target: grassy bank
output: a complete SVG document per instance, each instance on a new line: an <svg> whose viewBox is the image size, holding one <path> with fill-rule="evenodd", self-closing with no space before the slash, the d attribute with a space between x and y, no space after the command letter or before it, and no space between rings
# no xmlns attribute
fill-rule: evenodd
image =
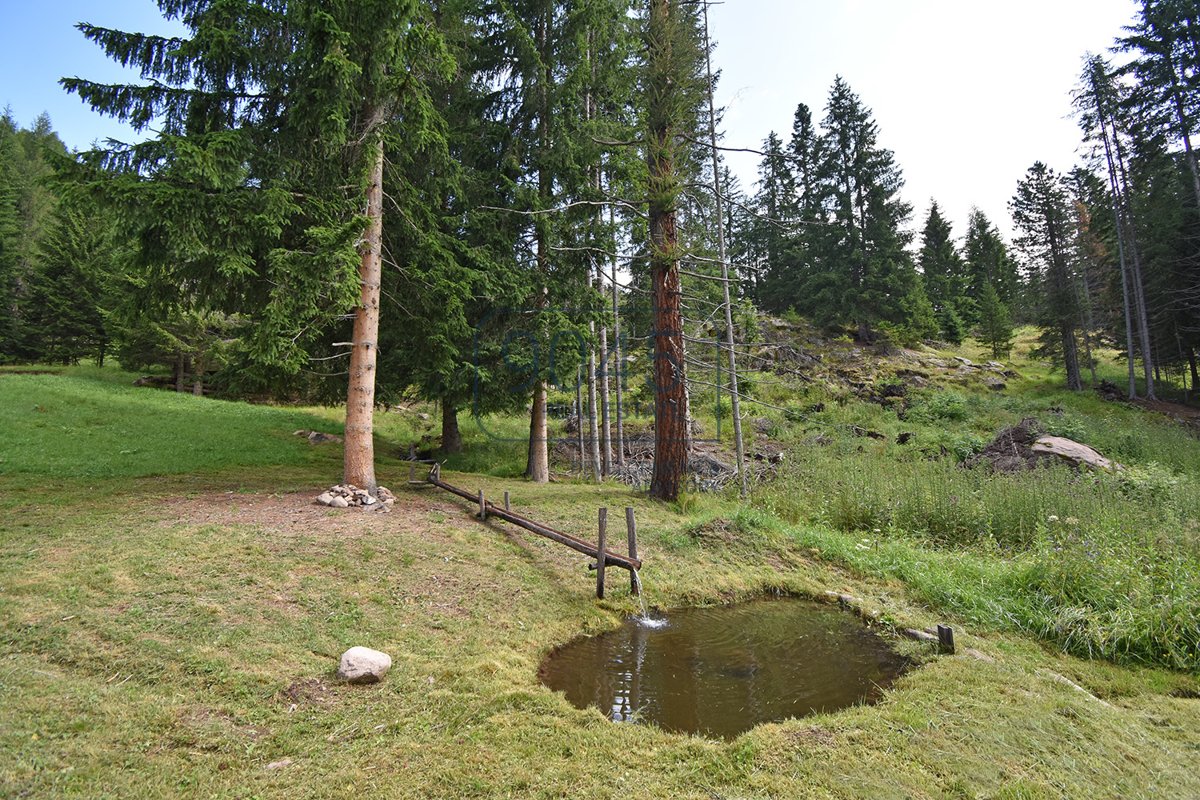
<svg viewBox="0 0 1200 800"><path fill-rule="evenodd" d="M960 655L940 658L922 644L895 643L920 662L878 705L763 726L729 743L610 723L596 710L578 711L536 682L537 664L552 647L576 635L612 628L635 604L623 589L596 603L585 559L551 543L471 519L469 505L427 489L401 489L408 468L393 458L431 425L415 410L386 416L379 476L401 494L392 514L338 512L311 505L312 494L337 479L339 451L289 437L295 427L337 430L334 413L248 407L117 385L78 375L0 377L0 399L54 410L28 412L20 435L70 451L78 470L64 485L89 491L61 496L60 461L9 446L22 471L0 468L0 692L0 795L42 797L358 797L368 790L392 797L1002 797L1006 798L1200 796L1193 760L1200 749L1200 683L1188 672L1135 665L1138 661L1173 662L1118 643L1104 653L1127 663L1077 657L1101 637L1096 610L1119 568L1152 575L1165 562L1135 563L1150 552L1177 552L1188 515L1145 500L1145 509L1179 521L1169 541L1137 541L1138 551L1081 561L1059 525L1075 512L1079 531L1129 510L1102 491L1057 490L1059 476L1045 474L1042 503L1075 503L1052 524L1043 506L1001 510L1028 528L961 510L940 511L935 499L956 491L968 508L1015 503L1030 486L985 490L949 461L910 456L891 435L917 423L885 410L862 421L889 430L886 443L844 434L844 421L877 412L855 400L829 403L819 419L775 419L781 441L800 443L821 429L832 444L789 448L788 468L747 507L726 497L688 497L674 507L649 503L621 487L564 482L537 488L510 477L521 456L512 439L463 424L469 447L449 479L467 488L510 492L517 508L561 528L590 536L598 505L637 507L649 604L664 607L726 602L773 590L815 596L829 589L851 593L881 615L880 631L949 621L959 632ZM356 643L384 649L396 659L392 674L378 687L343 687L331 675L341 651ZM121 472L121 454L78 432L82 414L117 420L144 453L143 472ZM225 464L176 470L185 444L205 435L220 445ZM1170 584L1151 586L1162 602L1188 603L1186 569ZM195 429L137 422L139 401L166 419L198 418ZM869 518L838 518L831 509L873 492ZM1188 445L1182 445L1170 475L1191 482ZM1087 611L1087 627L1065 628L1068 601ZM987 427L1027 411L986 407ZM948 482L924 500L910 499L921 480ZM1120 620L1127 602L1114 600L1111 630L1138 630ZM921 438L948 427L944 420L915 431ZM1187 643L1187 630L1164 633L1163 640ZM521 421L499 419L495 426L517 432ZM961 521L933 526L939 514ZM1132 410L1130 420L1158 421Z"/></svg>

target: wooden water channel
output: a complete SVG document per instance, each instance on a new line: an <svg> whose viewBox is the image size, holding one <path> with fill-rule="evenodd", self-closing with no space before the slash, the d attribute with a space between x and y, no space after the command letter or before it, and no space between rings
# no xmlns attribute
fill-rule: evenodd
<svg viewBox="0 0 1200 800"><path fill-rule="evenodd" d="M603 599L605 594L606 566L613 566L629 570L631 594L640 595L640 582L638 573L643 563L637 556L637 531L633 508L626 507L626 519L628 555L621 555L607 549L607 508L600 508L598 515L598 541L594 544L527 518L512 511L508 492L505 492L503 506L498 506L487 500L482 489L474 494L441 480L440 464L434 464L424 482L478 505L478 516L483 522L494 516L527 531L559 543L597 560L593 567L596 572L596 592L598 598ZM419 483L413 479L410 471L410 483Z"/></svg>

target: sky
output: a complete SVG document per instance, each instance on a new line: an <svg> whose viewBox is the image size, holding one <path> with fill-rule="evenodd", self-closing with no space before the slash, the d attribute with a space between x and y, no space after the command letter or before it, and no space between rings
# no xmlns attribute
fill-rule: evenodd
<svg viewBox="0 0 1200 800"><path fill-rule="evenodd" d="M1038 159L1063 172L1080 161L1080 135L1070 113L1070 97L1085 51L1105 51L1134 16L1133 0L728 0L710 9L715 66L722 74L717 104L727 106L724 128L726 146L757 148L772 129L787 138L797 103L806 102L820 120L833 78L840 74L874 113L883 146L893 151L907 181L903 194L914 207L913 230L921 229L931 198L935 198L961 237L971 205L978 206L1007 234L1011 229L1006 205L1023 173ZM28 125L45 110L68 147L82 149L103 138L131 139L128 129L91 111L76 97L66 95L56 81L66 75L111 82L137 77L110 61L72 26L79 21L120 29L172 34L180 28L162 19L153 0L0 0L0 107L8 105L19 124ZM731 154L728 161L746 190L753 190L758 157Z"/></svg>

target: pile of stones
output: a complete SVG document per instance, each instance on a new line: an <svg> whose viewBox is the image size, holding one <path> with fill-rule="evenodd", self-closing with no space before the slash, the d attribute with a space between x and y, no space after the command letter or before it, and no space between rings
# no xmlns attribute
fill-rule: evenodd
<svg viewBox="0 0 1200 800"><path fill-rule="evenodd" d="M386 487L378 487L374 496L367 490L348 484L334 486L317 497L316 502L321 505L338 508L363 507L380 508L384 510L391 510L396 498Z"/></svg>

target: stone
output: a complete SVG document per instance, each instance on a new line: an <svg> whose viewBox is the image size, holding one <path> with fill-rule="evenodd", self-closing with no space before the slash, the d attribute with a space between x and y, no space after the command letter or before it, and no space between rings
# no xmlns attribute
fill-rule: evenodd
<svg viewBox="0 0 1200 800"><path fill-rule="evenodd" d="M338 672L338 677L352 684L372 684L380 682L390 669L392 664L392 659L388 654L361 646L355 646L346 651L341 657Z"/></svg>
<svg viewBox="0 0 1200 800"><path fill-rule="evenodd" d="M966 358L958 356L955 356L954 359L960 363L964 367L969 368L973 368L976 366L973 362Z"/></svg>
<svg viewBox="0 0 1200 800"><path fill-rule="evenodd" d="M1063 437L1051 436L1042 436L1035 441L1031 449L1035 453L1056 456L1073 464L1108 471L1122 471L1123 466L1104 457L1100 453L1088 446Z"/></svg>
<svg viewBox="0 0 1200 800"><path fill-rule="evenodd" d="M1007 388L1007 384L1002 380L995 378L990 378L985 381L985 385L991 390L996 391L1003 391Z"/></svg>
<svg viewBox="0 0 1200 800"><path fill-rule="evenodd" d="M285 768L290 766L295 762L290 758L285 758L278 761L269 763L266 767L266 770L273 771Z"/></svg>
<svg viewBox="0 0 1200 800"><path fill-rule="evenodd" d="M327 491L316 497L316 502L325 506L331 506L334 496L331 492Z"/></svg>
<svg viewBox="0 0 1200 800"><path fill-rule="evenodd" d="M329 505L336 508L349 508L349 503L345 497L341 496L334 496Z"/></svg>

